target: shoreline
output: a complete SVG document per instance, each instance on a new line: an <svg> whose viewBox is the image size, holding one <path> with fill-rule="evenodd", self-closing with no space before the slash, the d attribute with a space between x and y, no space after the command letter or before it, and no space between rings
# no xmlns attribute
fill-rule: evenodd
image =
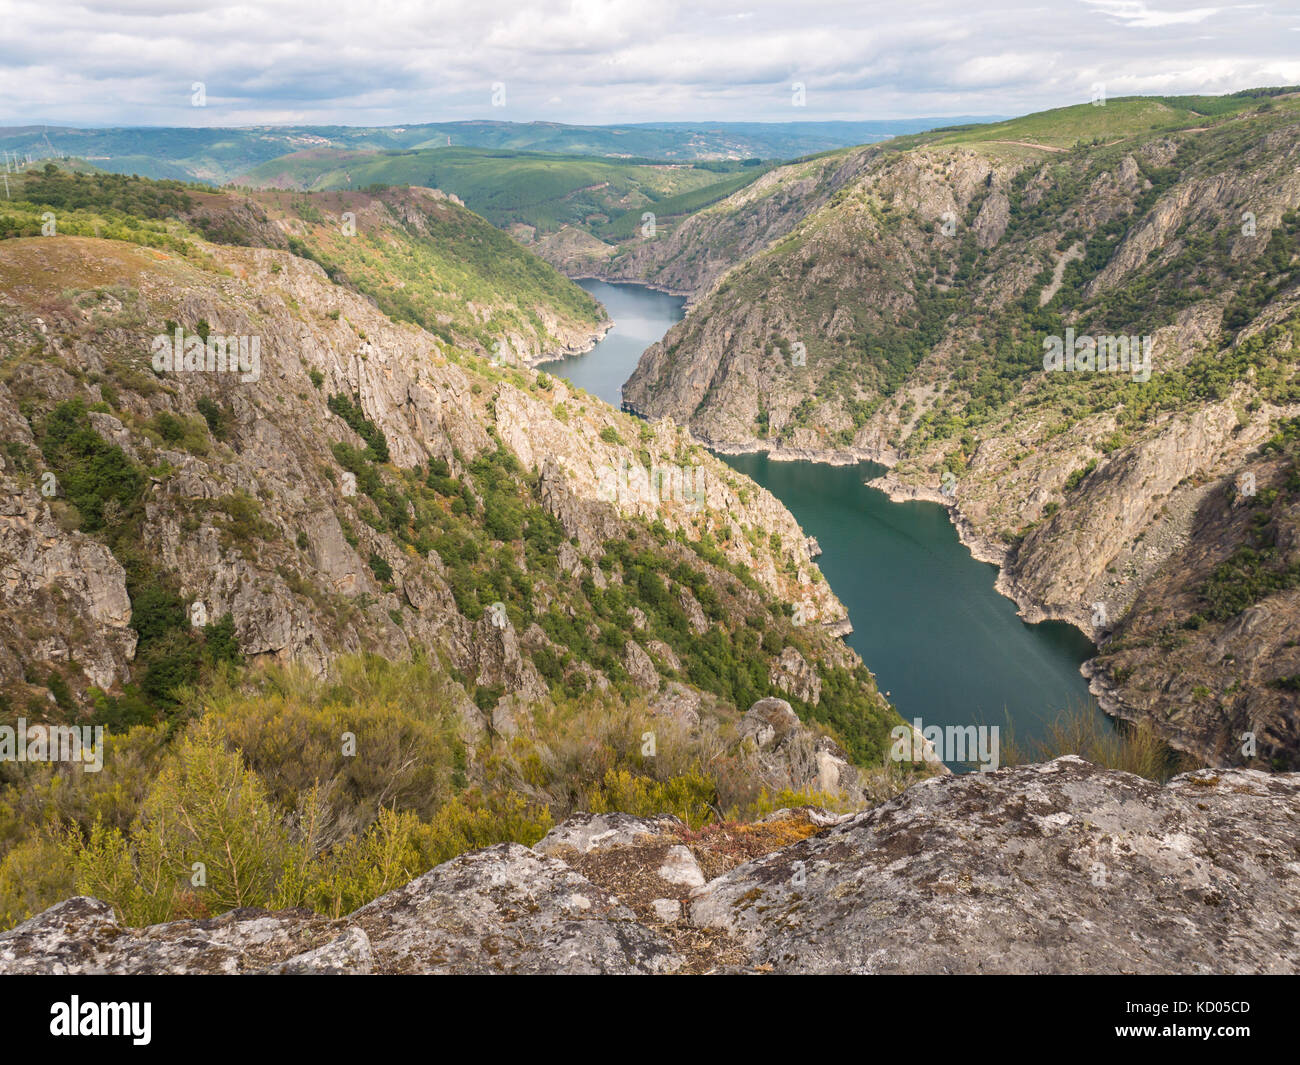
<svg viewBox="0 0 1300 1065"><path fill-rule="evenodd" d="M692 441L717 454L726 455L766 454L771 462L791 462L804 461L839 467L869 462L886 467L885 473L863 482L864 486L881 491L892 503L929 502L944 508L962 546L967 549L973 559L997 567L994 590L1016 606L1018 615L1027 625L1053 621L1066 623L1087 638L1094 648L1094 653L1080 665L1080 673L1087 679L1093 675L1084 669L1094 662L1099 645L1096 634L1078 623L1077 619L1054 614L1020 585L1007 573L1008 547L983 535L961 511L959 501L943 495L939 489L902 482L892 478L892 470L899 460L897 453L886 449L864 448L815 450L765 447L760 444L715 444L700 439L692 434ZM1127 720L1124 714L1114 713L1103 707L1107 715Z"/></svg>
<svg viewBox="0 0 1300 1065"><path fill-rule="evenodd" d="M588 334L580 344L573 344L561 349L542 353L537 356L520 360L527 369L535 369L542 364L582 356L593 350L609 333L615 326L615 321L610 317L596 330Z"/></svg>
<svg viewBox="0 0 1300 1065"><path fill-rule="evenodd" d="M689 302L695 295L690 291L671 288L647 281L623 278L616 279L587 273L564 274L571 281L576 282L584 280L590 280L612 285L625 285L643 288L663 294L681 298Z"/></svg>

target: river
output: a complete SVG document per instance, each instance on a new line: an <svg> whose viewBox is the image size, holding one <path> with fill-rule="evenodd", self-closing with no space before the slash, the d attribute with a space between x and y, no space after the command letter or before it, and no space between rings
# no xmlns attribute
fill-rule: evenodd
<svg viewBox="0 0 1300 1065"><path fill-rule="evenodd" d="M854 630L846 639L868 665L905 720L921 719L924 725L987 725L1010 726L1019 745L1043 738L1048 725L1062 710L1086 707L1098 716L1078 667L1095 649L1078 629L1056 622L1028 625L1018 617L1013 603L995 591L996 567L976 561L960 541L942 506L925 502L891 502L885 494L863 483L884 471L870 462L852 466L774 461L764 454L719 457L766 488L786 505L807 533L816 537L824 552L817 563L848 611ZM621 403L621 385L632 374L641 352L683 317L683 300L635 285L584 280L579 284L607 307L616 326L589 354L539 366L618 407Z"/></svg>

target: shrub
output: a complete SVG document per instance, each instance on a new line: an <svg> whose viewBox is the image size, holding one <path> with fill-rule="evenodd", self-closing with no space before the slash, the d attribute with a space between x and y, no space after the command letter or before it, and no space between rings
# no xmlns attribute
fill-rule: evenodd
<svg viewBox="0 0 1300 1065"><path fill-rule="evenodd" d="M205 396L197 400L196 407L205 420L214 438L224 441L227 437L229 431L224 412L220 406L210 398Z"/></svg>
<svg viewBox="0 0 1300 1065"><path fill-rule="evenodd" d="M359 402L354 402L341 393L330 396L327 402L329 409L344 420L367 444L366 455L369 460L378 463L385 463L389 461L390 455L385 435L373 422L366 418Z"/></svg>
<svg viewBox="0 0 1300 1065"><path fill-rule="evenodd" d="M638 816L649 816L668 813L676 816L696 830L714 816L716 791L715 781L696 770L662 781L645 776L633 775L630 771L610 769L601 782L587 793L586 806L592 813L623 812Z"/></svg>
<svg viewBox="0 0 1300 1065"><path fill-rule="evenodd" d="M372 552L369 557L368 562L371 569L375 577L382 583L391 583L393 576L393 571L389 563L376 553Z"/></svg>
<svg viewBox="0 0 1300 1065"><path fill-rule="evenodd" d="M199 910L216 913L243 906L268 906L289 853L289 839L262 783L211 726L201 726L187 734L167 761L144 801L139 820L128 833L96 823L87 839L68 837L78 891L110 902L126 924L140 925L168 919L195 894L202 900Z"/></svg>
<svg viewBox="0 0 1300 1065"><path fill-rule="evenodd" d="M84 532L95 532L106 528L109 523L121 524L138 505L146 483L144 476L134 466L120 447L106 443L90 426L84 404L80 399L65 401L53 410L44 423L41 445L45 458L56 474L60 488L81 516Z"/></svg>

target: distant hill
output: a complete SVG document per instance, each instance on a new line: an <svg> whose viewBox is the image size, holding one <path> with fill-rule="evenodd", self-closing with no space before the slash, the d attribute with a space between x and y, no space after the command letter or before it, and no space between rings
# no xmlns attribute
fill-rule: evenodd
<svg viewBox="0 0 1300 1065"><path fill-rule="evenodd" d="M469 207L500 227L524 226L547 234L569 224L600 233L628 215L631 223L639 226L644 211L680 215L727 197L765 171L759 161L667 164L640 159L618 160L588 156L535 153L510 150L446 147L398 152L356 152L322 149L300 152L267 162L237 179L240 185L309 191L384 186L418 186L441 189L462 198Z"/></svg>
<svg viewBox="0 0 1300 1065"><path fill-rule="evenodd" d="M37 125L0 127L0 150L47 157L64 155L86 158L107 171L221 184L274 158L319 147L359 151L417 150L439 146L476 147L680 161L758 158L783 159L978 119L966 117L849 122L731 123L675 123L616 126L582 126L545 122L464 121L385 127L318 126L218 128L149 127L92 129Z"/></svg>

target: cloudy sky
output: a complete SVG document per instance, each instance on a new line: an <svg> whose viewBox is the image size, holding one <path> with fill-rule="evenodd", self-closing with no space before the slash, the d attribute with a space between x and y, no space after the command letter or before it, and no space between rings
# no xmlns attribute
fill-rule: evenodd
<svg viewBox="0 0 1300 1065"><path fill-rule="evenodd" d="M1019 113L1088 100L1097 81L1109 94L1225 92L1253 86L1300 83L1300 2L1288 0L1209 6L1202 0L741 0L514 0L268 0L232 5L151 0L0 0L0 121L99 125L392 124L475 118L600 123L676 120L780 121ZM193 83L206 86L206 107L192 106ZM804 85L804 107L795 106L794 83Z"/></svg>

